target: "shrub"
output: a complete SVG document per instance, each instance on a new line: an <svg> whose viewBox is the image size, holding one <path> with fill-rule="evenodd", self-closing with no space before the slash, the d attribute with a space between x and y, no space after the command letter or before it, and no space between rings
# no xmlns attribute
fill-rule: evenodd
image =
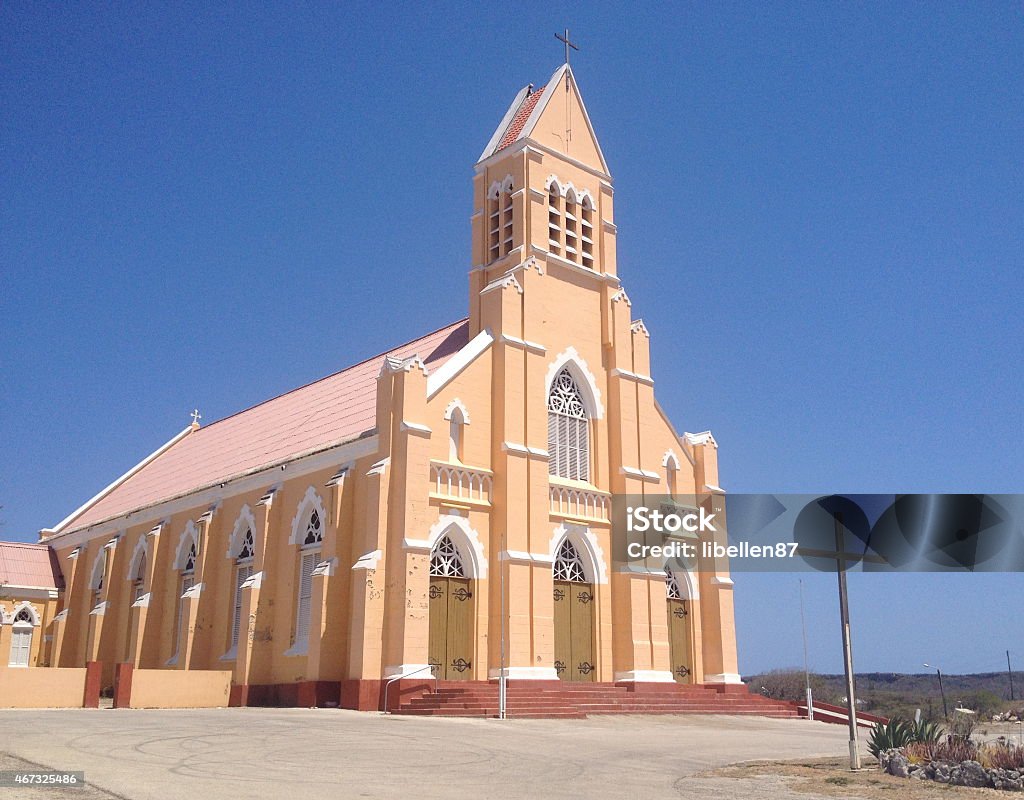
<svg viewBox="0 0 1024 800"><path fill-rule="evenodd" d="M922 719L911 724L912 730L912 742L935 744L940 740L944 732L942 727L935 722L927 721Z"/></svg>
<svg viewBox="0 0 1024 800"><path fill-rule="evenodd" d="M886 724L876 723L869 734L868 749L872 756L877 759L881 751L903 747L913 741L913 725L899 718L893 718Z"/></svg>
<svg viewBox="0 0 1024 800"><path fill-rule="evenodd" d="M980 749L979 756L980 763L988 769L995 769L1020 770L1024 769L1024 748L1004 741L987 744Z"/></svg>

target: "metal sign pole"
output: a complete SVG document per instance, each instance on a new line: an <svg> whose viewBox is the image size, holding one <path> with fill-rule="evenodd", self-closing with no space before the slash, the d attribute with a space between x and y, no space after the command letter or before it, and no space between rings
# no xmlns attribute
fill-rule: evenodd
<svg viewBox="0 0 1024 800"><path fill-rule="evenodd" d="M855 698L851 635L847 589L844 538L844 531L841 514L837 512L835 516L835 528L836 550L839 555L837 567L841 623L842 630L849 730L849 750L851 770L858 770L861 766L857 735L856 702Z"/></svg>

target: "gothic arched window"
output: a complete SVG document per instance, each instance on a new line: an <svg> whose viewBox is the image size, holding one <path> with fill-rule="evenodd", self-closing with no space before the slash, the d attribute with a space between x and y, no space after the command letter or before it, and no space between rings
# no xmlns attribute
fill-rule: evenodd
<svg viewBox="0 0 1024 800"><path fill-rule="evenodd" d="M146 566L146 555L144 550L139 557L135 571L132 577L132 602L138 601L144 593L144 589Z"/></svg>
<svg viewBox="0 0 1024 800"><path fill-rule="evenodd" d="M576 548L569 539L565 539L559 547L554 564L554 579L558 580L584 583L588 582L581 558Z"/></svg>
<svg viewBox="0 0 1024 800"><path fill-rule="evenodd" d="M466 577L462 559L456 547L448 535L443 535L435 544L431 552L429 571L430 577L456 577L461 578Z"/></svg>
<svg viewBox="0 0 1024 800"><path fill-rule="evenodd" d="M323 539L323 532L322 523L318 511L314 509L311 511L307 525L305 536L302 543L304 547L321 543Z"/></svg>
<svg viewBox="0 0 1024 800"><path fill-rule="evenodd" d="M559 477L589 482L589 421L582 395L568 368L562 368L553 382L548 400L548 436L549 474Z"/></svg>
<svg viewBox="0 0 1024 800"><path fill-rule="evenodd" d="M237 560L241 562L253 558L254 550L254 542L252 528L248 528L243 538L242 544L237 555Z"/></svg>
<svg viewBox="0 0 1024 800"><path fill-rule="evenodd" d="M667 595L668 599L682 599L683 597L676 576L672 573L670 569L666 567L665 571L666 579Z"/></svg>

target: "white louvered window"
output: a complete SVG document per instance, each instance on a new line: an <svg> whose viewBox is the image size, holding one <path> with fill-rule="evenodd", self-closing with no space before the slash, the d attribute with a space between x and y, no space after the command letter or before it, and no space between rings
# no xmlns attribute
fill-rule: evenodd
<svg viewBox="0 0 1024 800"><path fill-rule="evenodd" d="M320 560L320 551L316 550L302 551L300 566L295 644L308 642L312 596L312 585L313 573Z"/></svg>
<svg viewBox="0 0 1024 800"><path fill-rule="evenodd" d="M233 613L231 649L236 648L239 640L241 625L242 605L243 591L242 587L244 583L253 573L253 568L251 564L239 564L236 569L236 574Z"/></svg>
<svg viewBox="0 0 1024 800"><path fill-rule="evenodd" d="M568 368L563 368L555 378L548 400L548 436L549 474L559 477L589 482L589 420L581 393Z"/></svg>
<svg viewBox="0 0 1024 800"><path fill-rule="evenodd" d="M554 564L554 579L557 580L586 583L587 579L582 561L576 548L569 539L565 539L560 546Z"/></svg>
<svg viewBox="0 0 1024 800"><path fill-rule="evenodd" d="M448 535L443 535L432 548L429 570L429 576L434 577L456 577L461 578L466 577L463 563L460 554Z"/></svg>
<svg viewBox="0 0 1024 800"><path fill-rule="evenodd" d="M175 641L174 658L177 658L180 653L180 647L182 642L187 634L183 630L187 624L187 620L185 614L185 605L186 601L183 595L193 587L195 583L194 574L190 573L183 573L180 585L180 592L177 607L177 616L175 632Z"/></svg>
<svg viewBox="0 0 1024 800"><path fill-rule="evenodd" d="M18 667L28 667L29 663L33 633L32 617L28 610L23 608L14 618L9 658L9 666Z"/></svg>

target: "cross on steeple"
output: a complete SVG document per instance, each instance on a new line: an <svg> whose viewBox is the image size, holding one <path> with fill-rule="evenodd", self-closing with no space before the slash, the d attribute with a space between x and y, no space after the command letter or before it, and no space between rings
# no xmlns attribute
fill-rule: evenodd
<svg viewBox="0 0 1024 800"><path fill-rule="evenodd" d="M570 62L570 48L579 51L578 45L572 42L569 35L569 30L567 27L564 31L564 35L556 33L555 36L559 41L563 42L565 50L565 62L568 66Z"/></svg>
<svg viewBox="0 0 1024 800"><path fill-rule="evenodd" d="M201 414L199 413L198 409L194 409L191 413L192 425L198 425L201 418Z"/></svg>

